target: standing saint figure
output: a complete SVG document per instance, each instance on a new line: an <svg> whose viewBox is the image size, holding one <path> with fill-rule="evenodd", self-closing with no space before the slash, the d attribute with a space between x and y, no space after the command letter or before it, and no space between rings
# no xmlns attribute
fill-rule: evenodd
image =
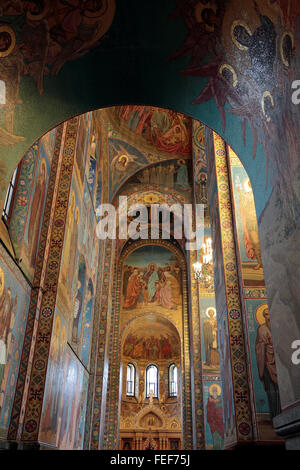
<svg viewBox="0 0 300 470"><path fill-rule="evenodd" d="M207 402L207 421L210 427L211 432L213 440L213 450L223 450L224 442L224 432L223 417L222 400L219 392L217 391L221 389L219 385L212 385L210 388L210 395Z"/></svg>
<svg viewBox="0 0 300 470"><path fill-rule="evenodd" d="M28 231L28 251L29 259L31 267L35 267L39 237L39 233L43 210L45 197L46 185L46 178L47 174L46 163L44 159L42 159L40 167L40 173L37 179L36 184L35 191L32 199L31 208L31 212L29 220Z"/></svg>
<svg viewBox="0 0 300 470"><path fill-rule="evenodd" d="M277 415L281 413L281 408L275 359L274 349L273 347L271 331L270 318L268 308L267 306L263 311L263 315L265 322L258 327L255 347L258 370L260 379L262 382L268 398L270 412L272 420Z"/></svg>
<svg viewBox="0 0 300 470"><path fill-rule="evenodd" d="M123 306L124 309L131 309L135 307L138 301L140 293L142 289L143 285L140 278L139 271L136 267L128 281L127 287L126 296Z"/></svg>
<svg viewBox="0 0 300 470"><path fill-rule="evenodd" d="M257 260L257 265L253 268L257 270L262 268L261 250L260 245L258 230L256 212L254 202L253 194L251 184L249 178L243 186L243 188L238 190L240 206L241 221L242 223L244 234L244 244L247 257L252 260Z"/></svg>
<svg viewBox="0 0 300 470"><path fill-rule="evenodd" d="M215 309L211 308L207 310L208 319L204 320L203 329L204 333L205 353L205 357L206 359L205 364L208 366L219 366L219 356L217 340L217 322L215 316Z"/></svg>
<svg viewBox="0 0 300 470"><path fill-rule="evenodd" d="M147 283L148 298L148 302L153 302L154 300L157 286L156 282L160 281L159 280L159 276L158 273L156 269L156 265L152 263L148 266L148 272L144 275L144 279Z"/></svg>

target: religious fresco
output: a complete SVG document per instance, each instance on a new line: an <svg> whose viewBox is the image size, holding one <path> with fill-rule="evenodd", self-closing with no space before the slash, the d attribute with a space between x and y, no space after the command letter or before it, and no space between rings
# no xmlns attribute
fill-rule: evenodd
<svg viewBox="0 0 300 470"><path fill-rule="evenodd" d="M123 266L122 275L122 286L121 317L126 319L142 313L157 313L168 316L177 324L181 324L182 318L181 268L177 258L172 252L161 246L153 246L149 245L140 248L131 253L126 259Z"/></svg>
<svg viewBox="0 0 300 470"><path fill-rule="evenodd" d="M67 336L68 326L66 321L56 306L55 316L53 326L51 343L48 361L47 375L46 379L44 396L40 427L39 439L43 442L56 446L58 445L59 441L58 437L60 421L59 417L62 404L62 389L66 365L65 358L67 343Z"/></svg>
<svg viewBox="0 0 300 470"><path fill-rule="evenodd" d="M299 253L299 143L296 139L300 132L299 106L292 100L293 83L299 74L300 7L298 0L280 1L270 1L260 0L247 2L216 0L209 2L200 1L196 4L185 0L179 0L176 9L169 19L182 19L187 29L183 44L168 57L168 61L175 60L181 68L182 75L188 77L196 90L190 103L198 114L206 111L206 101L213 101L218 110L222 123L222 131L230 141L230 145L238 149L250 177L255 196L261 239L265 278L271 287L268 292L274 326L273 337L275 344L283 344L280 348L275 348L280 377L281 394L285 408L299 400L299 370L291 364L289 350L294 338L299 336L299 323L295 314L299 304L299 291L293 283L292 275L285 275L298 269L299 257L294 253ZM237 130L236 122L240 123L241 133ZM210 126L215 127L212 120Z"/></svg>
<svg viewBox="0 0 300 470"><path fill-rule="evenodd" d="M87 393L88 381L88 377L83 367L78 360L73 352L67 344L67 324L62 316L56 308L56 312L53 329L53 336L51 344L43 408L39 438L40 441L54 446L62 450L76 450L82 448L83 443Z"/></svg>
<svg viewBox="0 0 300 470"><path fill-rule="evenodd" d="M243 287L243 302L245 313L246 330L248 339L248 347L251 364L251 369L258 433L258 440L277 440L278 436L274 433L271 422L274 417L281 412L275 356L271 331L267 298L262 298L261 290L256 288L265 286L260 244L254 200L251 184L248 175L236 154L229 148L229 157L233 199L234 220L236 227L238 252L240 264L240 275Z"/></svg>
<svg viewBox="0 0 300 470"><path fill-rule="evenodd" d="M188 33L182 46L167 59L174 60L189 56L188 65L180 72L184 75L198 77L208 77L209 81L198 96L191 103L197 105L211 99L215 101L222 121L223 133L226 127L226 118L225 105L229 104L229 112L239 116L244 140L246 140L246 123L251 127L253 141L253 153L255 157L258 141L264 144L267 159L271 158L275 162L279 163L280 138L284 138L287 145L291 124L298 130L296 117L292 111L290 99L283 104L284 112L279 112L279 100L285 87L290 87L293 64L295 36L291 29L292 24L299 33L299 25L293 24L300 8L296 1L290 3L288 15L282 3L260 0L254 1L245 8L238 0L214 0L210 2L198 2L196 6L186 0L179 0L177 9L170 17L182 17L188 29ZM274 132L274 122L283 124L278 126L283 132ZM290 143L291 157L295 151ZM281 84L278 80L279 73L282 78ZM276 155L272 155L271 148L275 151ZM243 70L239 67L242 62Z"/></svg>
<svg viewBox="0 0 300 470"><path fill-rule="evenodd" d="M168 154L187 156L191 155L191 119L184 115L171 110L158 108L147 106L128 105L111 108L108 112L109 117L116 127L121 129L122 134L132 138L139 144L142 149L151 149Z"/></svg>
<svg viewBox="0 0 300 470"><path fill-rule="evenodd" d="M196 203L199 204L204 204L206 208L208 203L207 184L207 166L206 149L205 128L204 124L199 121L193 120L192 123L192 138L193 152L194 174L195 195Z"/></svg>
<svg viewBox="0 0 300 470"><path fill-rule="evenodd" d="M214 297L210 298L200 298L200 311L202 355L203 365L203 372L206 374L217 374L220 372L219 343L217 320L217 316Z"/></svg>
<svg viewBox="0 0 300 470"><path fill-rule="evenodd" d="M237 229L241 266L243 287L263 287L265 286L261 252L257 220L253 192L249 178L243 166L237 157L230 148L229 154L230 158L231 175L233 198L235 214L235 221Z"/></svg>
<svg viewBox="0 0 300 470"><path fill-rule="evenodd" d="M21 167L18 182L18 186L12 209L11 216L9 223L9 232L17 257L22 260L22 268L29 278L33 278L35 266L37 259L37 252L39 243L40 231L44 210L52 157L56 132L56 128L47 134L32 146L23 158L21 163Z"/></svg>
<svg viewBox="0 0 300 470"><path fill-rule="evenodd" d="M0 35L1 41L0 54L1 58L0 77L6 88L6 101L1 110L0 145L13 145L23 140L23 137L14 135L14 120L15 108L20 102L19 91L22 76L32 77L39 94L43 94L45 76L56 76L67 61L72 61L84 55L92 48L99 44L99 39L104 35L111 24L115 13L115 0L109 0L93 2L89 0L80 3L60 0L54 3L48 0L34 1L4 1L1 6L0 15Z"/></svg>
<svg viewBox="0 0 300 470"><path fill-rule="evenodd" d="M247 327L247 332L249 340L249 352L251 364L251 372L254 390L255 408L258 432L258 439L263 441L270 440L278 440L279 436L274 431L272 424L272 419L281 412L281 406L279 393L277 372L271 331L269 310L265 299L246 299L245 303Z"/></svg>
<svg viewBox="0 0 300 470"><path fill-rule="evenodd" d="M172 324L159 315L151 314L146 314L132 321L129 327L130 328L129 332L126 336L122 349L123 356L137 360L142 359L153 361L159 360L176 359L180 358L180 341L177 332Z"/></svg>
<svg viewBox="0 0 300 470"><path fill-rule="evenodd" d="M166 161L171 158L175 161L168 164L176 174L172 179L170 171L164 179L168 169L162 164L155 167L147 168L136 176L133 181L140 182L140 178L146 184L165 185L183 192L191 191L188 174L189 172L185 160L191 158L191 119L173 111L141 106L127 106L125 107L112 107L101 111L107 120L108 132L110 175L109 185L111 198L125 181L130 176L142 169L156 163Z"/></svg>
<svg viewBox="0 0 300 470"><path fill-rule="evenodd" d="M93 321L93 309L95 293L95 287L97 276L96 267L99 245L96 235L96 229L97 221L95 213L94 204L97 179L97 163L95 159L97 155L97 139L90 112L86 116L81 116L76 143L74 166L69 199L66 226L66 231L61 264L61 269L58 287L58 305L68 323L67 336L72 347L85 366L89 368L89 363L91 332Z"/></svg>
<svg viewBox="0 0 300 470"><path fill-rule="evenodd" d="M203 387L204 394L205 424L205 431L206 449L213 450L224 450L224 435L223 412L223 402L221 394L222 392L221 386L221 382L216 381L210 382L205 381Z"/></svg>
<svg viewBox="0 0 300 470"><path fill-rule="evenodd" d="M220 356L220 364L223 406L224 414L224 447L227 448L234 444L237 440L235 420L235 411L233 395L232 376L232 372L230 354L230 344L227 320L227 310L226 310L219 314L218 325L219 350Z"/></svg>
<svg viewBox="0 0 300 470"><path fill-rule="evenodd" d="M91 113L88 114L91 114L90 133L89 131L88 153L85 170L85 178L87 182L92 201L95 209L98 207L102 200L102 166L103 162L101 157L100 159L100 138L99 133L96 128L94 123L95 115Z"/></svg>
<svg viewBox="0 0 300 470"><path fill-rule="evenodd" d="M19 273L14 274L14 266L2 247L0 253L0 352L0 438L6 438L8 431L19 368L27 319L30 296L30 289L28 285Z"/></svg>

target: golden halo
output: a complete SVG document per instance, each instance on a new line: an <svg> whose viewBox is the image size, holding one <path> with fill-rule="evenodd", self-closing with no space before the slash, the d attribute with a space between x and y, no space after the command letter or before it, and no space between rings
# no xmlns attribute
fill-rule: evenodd
<svg viewBox="0 0 300 470"><path fill-rule="evenodd" d="M209 311L212 310L214 311L214 318L216 318L216 309L213 307L209 307L207 308L205 313L208 318L210 318L208 314Z"/></svg>
<svg viewBox="0 0 300 470"><path fill-rule="evenodd" d="M78 224L79 218L79 208L80 207L76 206L75 213L75 223Z"/></svg>
<svg viewBox="0 0 300 470"><path fill-rule="evenodd" d="M186 161L183 159L179 159L181 160L177 160L177 163L180 165L186 164Z"/></svg>
<svg viewBox="0 0 300 470"><path fill-rule="evenodd" d="M284 55L283 46L283 42L286 36L289 36L291 39L292 43L292 47L294 47L294 36L292 32L284 32L281 38L280 43L280 50L282 62L283 62L285 66L289 67L290 65L286 59Z"/></svg>
<svg viewBox="0 0 300 470"><path fill-rule="evenodd" d="M44 7L42 12L36 15L30 12L27 12L26 16L28 20L33 21L38 21L44 19L47 14L48 14L50 7L50 5L49 0L45 0L44 3Z"/></svg>
<svg viewBox="0 0 300 470"><path fill-rule="evenodd" d="M209 3L205 5L199 2L198 2L196 6L195 7L195 17L198 23L204 23L207 30L213 32L214 30L214 26L210 26L206 24L203 20L202 15L203 10L208 9L212 9L216 15L216 6L211 4L209 1Z"/></svg>
<svg viewBox="0 0 300 470"><path fill-rule="evenodd" d="M236 87L238 83L237 75L234 69L231 65L227 64L222 64L219 69L219 74L222 75L223 70L228 69L232 73L233 77L233 84L232 82L233 87Z"/></svg>
<svg viewBox="0 0 300 470"><path fill-rule="evenodd" d="M268 310L268 304L265 303L261 305L256 309L255 316L255 318L258 324L261 325L265 323L265 319L263 315L263 313L267 308Z"/></svg>
<svg viewBox="0 0 300 470"><path fill-rule="evenodd" d="M4 273L1 267L0 268L0 278L1 282L0 289L0 296L2 296L4 289Z"/></svg>
<svg viewBox="0 0 300 470"><path fill-rule="evenodd" d="M11 39L11 43L7 50L5 51L1 51L0 54L0 58L6 57L12 52L15 47L16 43L16 36L14 31L10 26L6 25L0 25L0 33L5 32L9 34Z"/></svg>
<svg viewBox="0 0 300 470"><path fill-rule="evenodd" d="M222 395L221 394L221 388L219 384L211 384L209 387L209 394L212 395L212 390L213 388L217 388L218 396Z"/></svg>
<svg viewBox="0 0 300 470"><path fill-rule="evenodd" d="M231 37L234 44L241 50L248 50L248 47L241 44L237 41L234 35L234 28L239 25L244 27L251 37L252 35L252 33L249 27L244 21L240 20L237 20L233 22L231 28Z"/></svg>
<svg viewBox="0 0 300 470"><path fill-rule="evenodd" d="M268 123L272 119L266 114L265 109L265 105L264 101L266 97L270 97L273 108L274 106L274 100L270 92L269 91L265 91L262 96L261 103L262 110L265 117Z"/></svg>

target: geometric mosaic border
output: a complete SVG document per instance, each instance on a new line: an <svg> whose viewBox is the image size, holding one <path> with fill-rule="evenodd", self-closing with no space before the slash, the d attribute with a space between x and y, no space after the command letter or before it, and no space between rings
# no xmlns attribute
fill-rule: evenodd
<svg viewBox="0 0 300 470"><path fill-rule="evenodd" d="M247 358L245 344L239 283L233 226L231 199L227 161L226 145L223 139L214 132L213 133L214 148L216 171L220 219L221 240L223 255L226 292L230 346L235 413L237 435L238 441L253 440L253 432L250 395L248 380Z"/></svg>

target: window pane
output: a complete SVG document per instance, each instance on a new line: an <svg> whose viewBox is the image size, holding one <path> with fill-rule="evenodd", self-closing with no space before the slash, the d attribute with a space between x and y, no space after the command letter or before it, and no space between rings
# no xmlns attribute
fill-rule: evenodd
<svg viewBox="0 0 300 470"><path fill-rule="evenodd" d="M127 367L127 379L126 390L126 394L130 396L134 396L134 392L135 376L135 368L132 364L128 364Z"/></svg>
<svg viewBox="0 0 300 470"><path fill-rule="evenodd" d="M157 388L158 374L158 370L156 366L152 365L147 368L146 381L147 385L146 396L149 397L151 392L152 392L154 397L157 397Z"/></svg>
<svg viewBox="0 0 300 470"><path fill-rule="evenodd" d="M178 370L175 364L172 364L169 369L169 396L177 396L178 380Z"/></svg>

